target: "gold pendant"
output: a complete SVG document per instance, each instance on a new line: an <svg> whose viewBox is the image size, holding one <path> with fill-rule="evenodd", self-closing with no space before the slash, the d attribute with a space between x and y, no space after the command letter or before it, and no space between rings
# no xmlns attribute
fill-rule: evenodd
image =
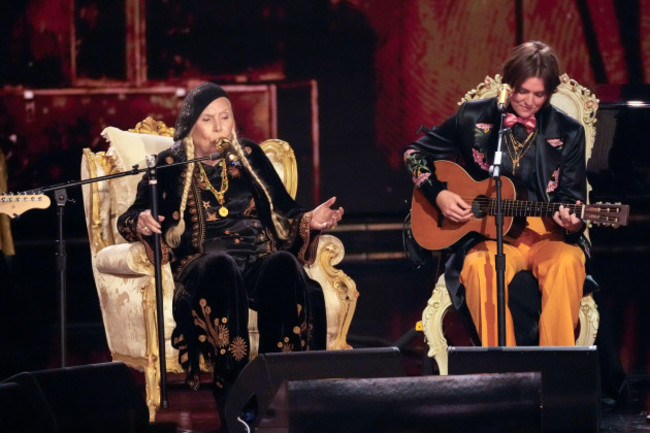
<svg viewBox="0 0 650 433"><path fill-rule="evenodd" d="M220 216L225 218L228 214L229 213L228 209L224 206L223 206L219 208L218 212Z"/></svg>

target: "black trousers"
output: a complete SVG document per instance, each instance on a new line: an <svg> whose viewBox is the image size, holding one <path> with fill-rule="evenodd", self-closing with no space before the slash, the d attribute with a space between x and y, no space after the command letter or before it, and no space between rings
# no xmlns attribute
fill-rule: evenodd
<svg viewBox="0 0 650 433"><path fill-rule="evenodd" d="M308 278L302 266L292 254L282 251L277 251L259 259L242 271L233 258L225 253L208 253L193 261L183 273L177 284L173 307L176 328L173 335L173 345L180 350L180 363L188 373L199 373L199 354L203 355L214 367L215 384L232 384L249 359L250 347L248 332L249 307L258 312L258 327L260 335L259 352L296 351L325 348L326 322L324 299L320 285Z"/></svg>

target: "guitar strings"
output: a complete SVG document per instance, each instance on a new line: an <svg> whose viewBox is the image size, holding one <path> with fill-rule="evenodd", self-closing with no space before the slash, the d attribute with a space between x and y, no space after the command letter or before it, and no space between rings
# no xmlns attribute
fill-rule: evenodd
<svg viewBox="0 0 650 433"><path fill-rule="evenodd" d="M609 204L567 204L552 202L525 201L513 199L503 199L503 210L506 216L552 216L555 211L559 210L559 206L565 206L582 218L600 224L614 224L615 227L622 222L621 218L625 218L618 215L624 211L618 206ZM479 209L490 215L495 215L497 204L496 198L478 197L461 197L463 200L479 204Z"/></svg>
<svg viewBox="0 0 650 433"><path fill-rule="evenodd" d="M551 215L562 206L569 208L570 211L580 214L584 211L586 204L568 204L549 202L526 201L511 199L503 199L503 209L507 211L520 211L518 212L526 211L541 215ZM487 209L490 211L496 211L497 203L496 198L478 197L461 197L462 199L471 203L478 203L481 209Z"/></svg>

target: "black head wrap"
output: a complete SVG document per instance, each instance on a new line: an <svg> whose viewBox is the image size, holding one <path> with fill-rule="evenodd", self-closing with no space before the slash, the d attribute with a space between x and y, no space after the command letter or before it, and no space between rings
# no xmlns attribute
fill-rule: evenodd
<svg viewBox="0 0 650 433"><path fill-rule="evenodd" d="M185 98L179 114L176 121L174 135L174 140L180 140L187 136L196 121L206 107L213 101L221 97L225 97L229 99L227 92L221 87L214 83L206 82L189 91Z"/></svg>

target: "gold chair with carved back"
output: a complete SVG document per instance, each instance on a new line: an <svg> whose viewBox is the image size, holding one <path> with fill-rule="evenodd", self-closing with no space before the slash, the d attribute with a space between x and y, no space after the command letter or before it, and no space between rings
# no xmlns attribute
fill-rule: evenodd
<svg viewBox="0 0 650 433"><path fill-rule="evenodd" d="M586 136L586 162L590 158L595 139L596 130L595 125L599 101L590 91L573 80L566 73L560 77L560 84L551 98L551 103L555 106L582 123ZM441 275L436 283L432 294L423 312L422 323L426 341L429 348L427 356L435 358L440 374L447 375L448 367L447 351L448 343L444 333L443 324L444 316L452 308L452 302L444 280L444 275ZM579 334L576 340L576 345L587 346L594 344L599 324L599 314L592 294L588 294L582 298L579 315ZM494 78L487 76L484 81L465 95L458 104L460 105L467 101L493 97L497 95L498 88L501 84L501 76L497 74ZM588 184L588 193L592 188Z"/></svg>
<svg viewBox="0 0 650 433"><path fill-rule="evenodd" d="M155 416L161 402L158 339L156 313L156 295L154 269L147 257L142 242L127 243L116 229L117 218L130 206L135 197L139 176L119 177L83 185L83 200L90 245L92 266L101 309L107 342L112 358L144 372L146 398L151 421L155 421ZM127 132L114 127L107 127L102 134L109 144L107 152L94 152L84 148L81 165L81 179L87 179L130 170L135 165L145 167L145 156L158 153L172 145L173 129L149 117ZM346 339L358 296L355 282L341 270L334 268L344 257L344 247L337 237L325 234L321 236L315 263L305 267L307 274L322 285L325 298L327 322L327 350L351 349ZM287 142L275 138L262 142L261 146L277 171L291 196L295 197L298 184L297 164L293 151ZM166 370L171 373L183 373L178 361L178 351L171 346L170 336L175 326L172 314L172 299L174 286L170 265L162 266L163 304ZM251 339L251 358L256 356L259 340L256 311L250 309L249 332ZM203 361L200 367L205 371L210 370Z"/></svg>

